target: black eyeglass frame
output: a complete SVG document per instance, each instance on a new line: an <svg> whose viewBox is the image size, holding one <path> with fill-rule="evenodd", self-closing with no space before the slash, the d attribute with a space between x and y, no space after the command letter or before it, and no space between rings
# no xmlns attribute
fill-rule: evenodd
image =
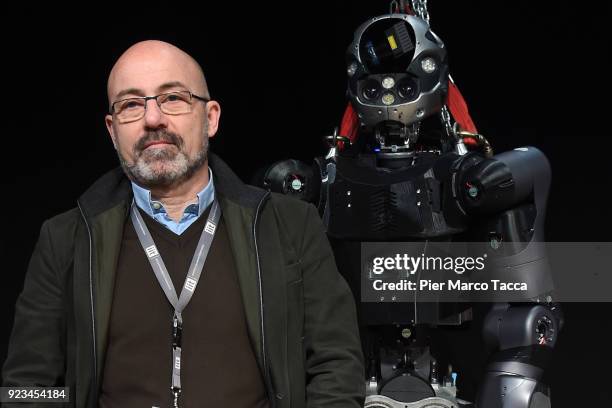
<svg viewBox="0 0 612 408"><path fill-rule="evenodd" d="M109 114L114 116L115 112L115 106L117 103L124 102L130 100L144 100L144 107L146 113L146 109L148 100L156 99L155 100L158 106L161 110L161 104L158 99L159 97L175 93L181 92L185 92L189 93L190 97L190 101L195 98L206 103L212 100L211 99L197 95L190 91L186 90L179 90L167 92L153 96L149 96L135 97L126 98L115 101L111 104Z"/></svg>

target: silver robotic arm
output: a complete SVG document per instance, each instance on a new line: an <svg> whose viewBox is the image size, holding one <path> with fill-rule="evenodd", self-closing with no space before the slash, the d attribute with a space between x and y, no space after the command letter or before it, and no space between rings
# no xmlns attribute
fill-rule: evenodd
<svg viewBox="0 0 612 408"><path fill-rule="evenodd" d="M498 350L493 356L486 370L485 377L479 388L476 406L490 408L542 408L551 406L549 388L540 381L551 356L562 322L559 308L553 304L495 304L485 319L483 330L486 342Z"/></svg>
<svg viewBox="0 0 612 408"><path fill-rule="evenodd" d="M550 179L550 168L547 158L536 148L527 147L513 150L482 161L465 172L461 180L462 197L461 202L466 212L477 220L473 232L475 241L484 242L488 248L481 248L494 258L494 266L489 277L528 283L529 289L519 303L495 303L484 320L483 332L485 343L494 351L478 393L476 406L490 408L530 408L551 407L549 388L540 382L563 323L563 318L559 305L554 303L552 298L553 284L543 241L544 219Z"/></svg>

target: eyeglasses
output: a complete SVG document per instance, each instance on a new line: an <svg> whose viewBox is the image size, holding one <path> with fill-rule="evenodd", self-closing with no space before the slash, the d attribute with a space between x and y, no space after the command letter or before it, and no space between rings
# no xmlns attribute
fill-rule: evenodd
<svg viewBox="0 0 612 408"><path fill-rule="evenodd" d="M189 91L175 91L153 96L134 97L112 102L110 113L115 115L120 123L127 123L137 121L144 117L148 100L154 99L162 112L171 115L180 115L192 112L193 98L206 102L210 101L210 99L196 95Z"/></svg>

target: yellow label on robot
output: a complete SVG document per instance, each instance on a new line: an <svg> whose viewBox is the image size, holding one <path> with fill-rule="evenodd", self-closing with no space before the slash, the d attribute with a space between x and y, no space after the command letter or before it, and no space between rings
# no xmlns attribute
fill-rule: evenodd
<svg viewBox="0 0 612 408"><path fill-rule="evenodd" d="M397 48L397 44L393 35L389 35L387 38L388 41L390 45L392 50L395 50Z"/></svg>

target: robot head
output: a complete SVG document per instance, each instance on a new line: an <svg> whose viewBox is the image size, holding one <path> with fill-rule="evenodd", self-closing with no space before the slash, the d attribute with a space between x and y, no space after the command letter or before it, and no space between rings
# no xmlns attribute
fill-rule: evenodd
<svg viewBox="0 0 612 408"><path fill-rule="evenodd" d="M404 130L408 127L439 111L444 104L448 88L448 76L447 53L443 43L429 28L428 23L416 16L404 14L389 14L373 18L361 25L355 32L354 39L347 52L347 71L349 78L349 96L354 109L357 113L362 130L371 131L385 127L392 127Z"/></svg>

